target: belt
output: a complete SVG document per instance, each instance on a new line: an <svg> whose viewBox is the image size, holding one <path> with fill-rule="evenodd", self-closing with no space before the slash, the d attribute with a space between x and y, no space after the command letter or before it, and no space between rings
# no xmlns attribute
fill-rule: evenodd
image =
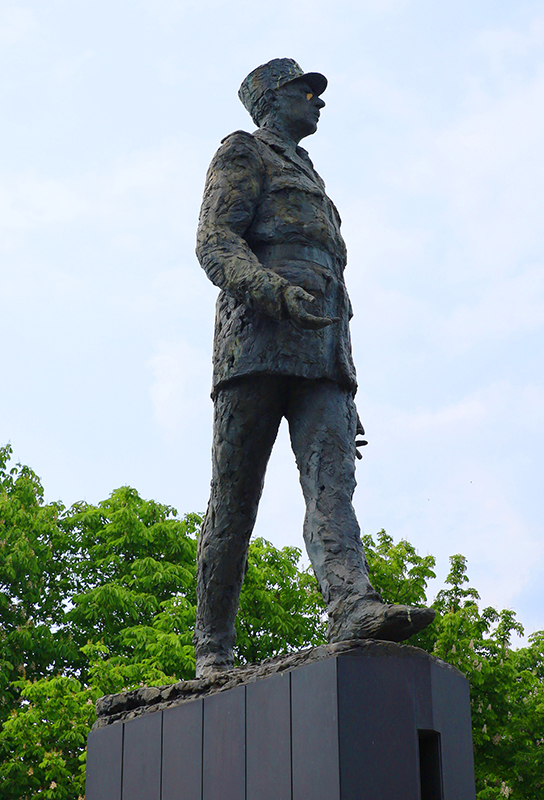
<svg viewBox="0 0 544 800"><path fill-rule="evenodd" d="M324 267L330 269L335 267L335 259L333 255L327 251L316 247L308 246L296 243L283 243L279 244L264 245L254 249L255 254L259 260L265 263L273 261L307 261Z"/></svg>

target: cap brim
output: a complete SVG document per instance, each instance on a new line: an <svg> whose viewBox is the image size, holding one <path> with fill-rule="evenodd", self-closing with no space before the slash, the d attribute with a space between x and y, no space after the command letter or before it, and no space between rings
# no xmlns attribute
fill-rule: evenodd
<svg viewBox="0 0 544 800"><path fill-rule="evenodd" d="M328 84L328 80L323 74L315 72L316 73L305 73L302 77L307 80L311 87L314 91L317 96L321 95L326 89Z"/></svg>
<svg viewBox="0 0 544 800"><path fill-rule="evenodd" d="M326 77L320 73L313 72L311 73L305 73L298 76L282 82L281 85L303 80L307 82L317 96L321 95L327 87L328 81Z"/></svg>

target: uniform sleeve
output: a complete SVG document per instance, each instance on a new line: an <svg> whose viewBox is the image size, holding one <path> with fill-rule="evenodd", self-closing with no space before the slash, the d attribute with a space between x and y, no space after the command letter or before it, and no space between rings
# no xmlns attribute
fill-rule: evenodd
<svg viewBox="0 0 544 800"><path fill-rule="evenodd" d="M196 252L201 265L214 284L241 302L254 309L277 319L282 319L282 293L289 282L261 264L246 242L244 236L252 222L263 186L265 175L264 164L255 141L249 134L237 133L227 138L214 157L208 171L198 227Z"/></svg>

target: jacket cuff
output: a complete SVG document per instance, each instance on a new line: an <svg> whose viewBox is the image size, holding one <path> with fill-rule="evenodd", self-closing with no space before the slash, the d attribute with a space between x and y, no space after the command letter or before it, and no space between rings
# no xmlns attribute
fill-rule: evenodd
<svg viewBox="0 0 544 800"><path fill-rule="evenodd" d="M285 315L283 311L283 293L285 288L291 285L289 281L270 270L263 268L258 271L253 277L246 291L245 303L251 308L277 320L283 319Z"/></svg>

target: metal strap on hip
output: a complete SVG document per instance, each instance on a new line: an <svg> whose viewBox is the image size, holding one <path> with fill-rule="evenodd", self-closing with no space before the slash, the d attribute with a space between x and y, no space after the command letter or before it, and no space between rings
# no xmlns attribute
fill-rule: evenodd
<svg viewBox="0 0 544 800"><path fill-rule="evenodd" d="M276 261L307 261L319 265L328 269L333 269L335 264L335 259L329 252L318 248L295 243L282 243L284 244L266 245L259 247L254 250L255 254L259 260L265 263Z"/></svg>

